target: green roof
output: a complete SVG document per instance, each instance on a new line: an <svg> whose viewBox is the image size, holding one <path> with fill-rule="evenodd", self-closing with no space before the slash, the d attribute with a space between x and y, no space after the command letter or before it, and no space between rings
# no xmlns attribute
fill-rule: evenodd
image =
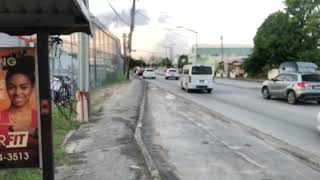
<svg viewBox="0 0 320 180"><path fill-rule="evenodd" d="M252 48L240 47L242 48L233 47L235 48L223 48L223 52L224 56L247 56L251 54L252 50ZM201 55L219 56L221 56L222 52L222 49L219 47L215 47L217 48L198 48L198 54Z"/></svg>

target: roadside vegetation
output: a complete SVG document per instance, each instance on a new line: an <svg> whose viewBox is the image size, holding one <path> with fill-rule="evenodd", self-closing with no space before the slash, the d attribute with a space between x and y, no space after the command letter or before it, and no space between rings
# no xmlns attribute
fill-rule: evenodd
<svg viewBox="0 0 320 180"><path fill-rule="evenodd" d="M320 24L320 1L308 0L303 1L299 0L285 0L284 2L286 7L284 11L279 11L269 15L259 28L254 39L254 47L253 52L244 63L243 67L250 77L259 77L267 73L270 69L277 68L283 61L306 61L313 62L320 65L320 30L319 32Z"/></svg>
<svg viewBox="0 0 320 180"><path fill-rule="evenodd" d="M110 92L107 90L106 89L115 85L116 84L123 83L128 81L125 74L124 73L119 71L116 75L116 77L111 81L107 83L105 83L99 87L96 88L92 91L90 99L90 103L91 113L95 113L101 110L101 103L104 101L106 96L110 96Z"/></svg>

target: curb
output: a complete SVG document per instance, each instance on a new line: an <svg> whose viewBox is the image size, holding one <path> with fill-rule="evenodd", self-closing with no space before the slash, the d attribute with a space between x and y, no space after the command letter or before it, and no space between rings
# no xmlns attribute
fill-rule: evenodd
<svg viewBox="0 0 320 180"><path fill-rule="evenodd" d="M72 136L77 130L72 130L68 132L65 136L61 145L61 146L64 150L67 143Z"/></svg>
<svg viewBox="0 0 320 180"><path fill-rule="evenodd" d="M139 117L135 131L134 137L138 145L146 163L147 167L152 179L155 180L162 180L160 176L159 172L154 162L145 145L142 139L141 132L143 126L143 122L145 113L147 98L147 89L148 85L149 84L145 83L144 84L143 91L144 89L143 95L143 99L141 104L140 107Z"/></svg>

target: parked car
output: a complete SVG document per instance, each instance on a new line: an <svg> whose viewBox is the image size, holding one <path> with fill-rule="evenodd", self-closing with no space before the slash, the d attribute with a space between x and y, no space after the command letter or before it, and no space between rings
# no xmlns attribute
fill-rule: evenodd
<svg viewBox="0 0 320 180"><path fill-rule="evenodd" d="M289 104L294 104L298 101L305 101L312 100L317 101L320 105L320 74L316 73L311 73L289 72L283 72L271 80L264 81L262 87L261 91L264 99L269 99L272 97L282 98L286 98Z"/></svg>
<svg viewBox="0 0 320 180"><path fill-rule="evenodd" d="M170 79L174 79L179 80L180 76L179 71L178 73L177 69L173 68L170 68L166 70L165 77L166 80Z"/></svg>
<svg viewBox="0 0 320 180"><path fill-rule="evenodd" d="M287 61L282 63L281 62L279 69L280 69L280 73L287 72L292 72L309 73L314 73L318 70L318 66L316 64L309 62L303 62L291 61Z"/></svg>
<svg viewBox="0 0 320 180"><path fill-rule="evenodd" d="M191 90L197 90L201 89L202 90L206 90L209 94L212 91L214 83L214 76L213 69L211 65L186 65L183 67L183 71L181 77L181 88L187 91L188 92Z"/></svg>
<svg viewBox="0 0 320 180"><path fill-rule="evenodd" d="M146 78L151 79L156 79L156 75L155 74L154 69L150 68L146 68L143 73L143 78L146 79Z"/></svg>

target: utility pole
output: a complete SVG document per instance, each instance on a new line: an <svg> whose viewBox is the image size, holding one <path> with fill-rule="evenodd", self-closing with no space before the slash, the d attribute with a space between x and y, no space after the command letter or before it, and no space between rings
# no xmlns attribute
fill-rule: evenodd
<svg viewBox="0 0 320 180"><path fill-rule="evenodd" d="M196 51L195 49L196 53L196 63L198 63L198 32L195 32L196 36Z"/></svg>
<svg viewBox="0 0 320 180"><path fill-rule="evenodd" d="M136 5L135 7L136 0L133 0L133 3L131 11L131 23L130 28L128 48L129 48L129 57L127 61L127 79L129 79L130 63L131 56L132 46L132 35L134 30L135 22L135 13Z"/></svg>
<svg viewBox="0 0 320 180"><path fill-rule="evenodd" d="M224 72L225 72L227 77L229 77L229 67L227 66L229 66L228 62L224 62L224 53L223 40L223 36L221 36L221 61L223 62L224 66Z"/></svg>
<svg viewBox="0 0 320 180"><path fill-rule="evenodd" d="M223 63L224 57L223 44L223 36L221 36L221 59Z"/></svg>
<svg viewBox="0 0 320 180"><path fill-rule="evenodd" d="M170 47L169 48L170 60L169 61L172 66L174 60L173 59L173 47L172 46Z"/></svg>
<svg viewBox="0 0 320 180"><path fill-rule="evenodd" d="M127 37L126 33L123 33L123 52L124 58L123 71L125 75L126 73L126 66L128 58L127 57Z"/></svg>

